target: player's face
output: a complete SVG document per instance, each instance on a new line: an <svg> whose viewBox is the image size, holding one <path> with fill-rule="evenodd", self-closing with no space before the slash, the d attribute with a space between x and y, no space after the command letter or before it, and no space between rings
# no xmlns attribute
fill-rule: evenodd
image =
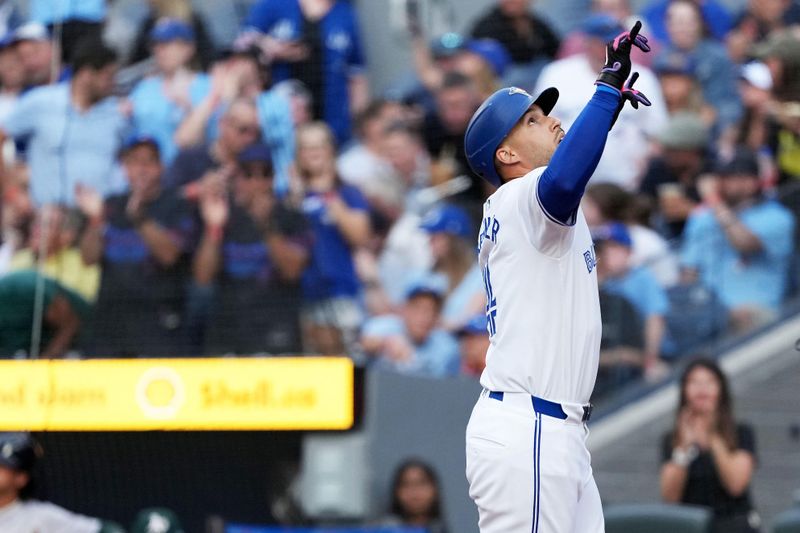
<svg viewBox="0 0 800 533"><path fill-rule="evenodd" d="M714 412L717 408L719 402L720 392L720 384L714 374L708 369L701 367L697 367L691 371L686 382L685 396L687 401L688 406L692 411L709 414Z"/></svg>
<svg viewBox="0 0 800 533"><path fill-rule="evenodd" d="M397 489L397 497L407 516L414 517L425 517L429 515L436 498L436 489L433 483L427 475L421 468L415 467L410 467L403 474Z"/></svg>
<svg viewBox="0 0 800 533"><path fill-rule="evenodd" d="M10 469L6 467L0 466L0 498L11 496L14 497L24 486L27 482L28 478L27 474Z"/></svg>
<svg viewBox="0 0 800 533"><path fill-rule="evenodd" d="M564 132L560 120L554 117L545 115L539 106L533 105L523 116L497 150L496 157L502 165L516 165L522 173L517 175L521 176L534 169L548 164L558 145L564 137Z"/></svg>

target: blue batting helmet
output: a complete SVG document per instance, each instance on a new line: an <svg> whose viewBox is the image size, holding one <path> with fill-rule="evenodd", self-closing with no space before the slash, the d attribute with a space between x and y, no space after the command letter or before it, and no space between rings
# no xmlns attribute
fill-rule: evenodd
<svg viewBox="0 0 800 533"><path fill-rule="evenodd" d="M512 129L532 105L537 104L547 116L558 101L559 91L553 87L544 90L535 98L523 90L515 87L507 87L497 91L480 106L471 119L465 134L465 150L468 162L474 172L495 186L499 186L501 181L494 164L495 153L499 145L508 135Z"/></svg>

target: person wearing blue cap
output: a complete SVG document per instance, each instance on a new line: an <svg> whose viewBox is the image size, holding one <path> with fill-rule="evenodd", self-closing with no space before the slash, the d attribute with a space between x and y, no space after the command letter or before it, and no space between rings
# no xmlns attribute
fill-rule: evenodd
<svg viewBox="0 0 800 533"><path fill-rule="evenodd" d="M203 71L207 71L211 65L216 53L215 46L207 29L204 17L194 8L190 0L147 0L149 10L146 17L140 24L128 58L128 64L136 64L151 58L152 48L151 32L161 19L179 19L188 24L192 28L196 50L195 58L199 66Z"/></svg>
<svg viewBox="0 0 800 533"><path fill-rule="evenodd" d="M174 191L162 185L162 165L157 141L150 137L134 136L125 141L120 157L129 187L129 192L109 197L104 201L98 192L82 185L76 192L76 202L88 220L81 241L81 252L85 264L100 264L102 268L100 287L95 308L92 345L87 350L93 355L109 357L172 356L185 354L187 347L185 321L185 281L189 276L189 256L194 227L194 219L189 204Z"/></svg>
<svg viewBox="0 0 800 533"><path fill-rule="evenodd" d="M666 331L665 316L668 311L669 306L665 290L647 268L642 266L633 268L631 264L632 242L628 228L622 222L612 222L595 228L591 233L596 246L598 281L601 289L607 293L624 297L634 306L644 326L644 349L643 358L637 365L648 379L655 379L663 376L665 368L660 359L662 345Z"/></svg>
<svg viewBox="0 0 800 533"><path fill-rule="evenodd" d="M483 310L486 300L481 273L476 261L474 245L474 240L477 229L470 219L466 211L454 205L445 204L435 207L424 216L420 226L429 236L434 272L445 276L448 284L442 311L442 326L449 331L456 331L473 315Z"/></svg>
<svg viewBox="0 0 800 533"><path fill-rule="evenodd" d="M152 136L158 141L164 164L169 166L177 155L178 149L174 139L176 131L184 118L202 101L211 90L211 82L208 75L194 71L191 66L196 51L194 30L190 25L178 19L161 19L150 32L150 40L157 70L155 74L144 79L135 86L129 97L132 107L132 123L137 134Z"/></svg>
<svg viewBox="0 0 800 533"><path fill-rule="evenodd" d="M649 99L652 105L635 112L631 109L622 110L614 127L609 134L608 141L592 178L593 183L608 182L616 184L627 190L635 190L649 157L651 140L666 124L668 115L657 78L650 69L634 61L632 69L640 73L636 85ZM609 14L595 13L588 16L581 27L584 35L583 49L581 53L554 61L545 67L536 83L533 94L552 86L560 88L559 98L552 112L561 119L564 130L569 131L591 93L593 80L605 61L605 43L623 30L619 21Z"/></svg>
<svg viewBox="0 0 800 533"><path fill-rule="evenodd" d="M197 286L212 289L214 294L204 338L204 353L208 355L232 354L251 355L256 353L285 354L299 353L302 349L300 331L301 277L309 259L311 239L307 222L301 213L275 197L272 183L274 174L269 146L257 142L246 149L238 156L238 168L233 178L228 196L223 186L219 191L207 186L201 195L199 207L204 226L201 239L194 257L194 281Z"/></svg>
<svg viewBox="0 0 800 533"><path fill-rule="evenodd" d="M453 335L438 326L447 281L443 276L426 274L413 279L407 284L404 303L397 314L383 315L371 318L363 326L361 334L361 347L372 360L375 367L391 370L407 374L439 378L457 375L459 371L459 360L458 345Z"/></svg>
<svg viewBox="0 0 800 533"><path fill-rule="evenodd" d="M479 378L485 367L486 354L489 347L490 342L488 330L488 322L485 313L480 313L471 317L457 332L460 347L461 361L461 373L474 378Z"/></svg>

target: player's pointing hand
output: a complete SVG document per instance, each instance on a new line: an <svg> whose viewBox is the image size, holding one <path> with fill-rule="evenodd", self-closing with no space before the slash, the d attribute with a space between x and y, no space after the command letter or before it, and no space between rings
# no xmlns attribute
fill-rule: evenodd
<svg viewBox="0 0 800 533"><path fill-rule="evenodd" d="M606 44L606 62L597 79L596 83L614 88L622 92L624 84L631 71L631 64L630 53L633 45L645 52L649 52L650 48L647 38L639 34L641 27L641 22L637 21L629 32L623 32Z"/></svg>

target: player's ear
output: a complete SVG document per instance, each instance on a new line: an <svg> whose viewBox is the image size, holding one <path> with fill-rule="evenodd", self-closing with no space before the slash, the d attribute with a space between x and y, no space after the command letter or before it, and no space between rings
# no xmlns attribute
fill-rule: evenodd
<svg viewBox="0 0 800 533"><path fill-rule="evenodd" d="M519 162L519 157L516 151L509 144L505 143L499 146L496 151L495 154L496 161L500 164L509 165Z"/></svg>

